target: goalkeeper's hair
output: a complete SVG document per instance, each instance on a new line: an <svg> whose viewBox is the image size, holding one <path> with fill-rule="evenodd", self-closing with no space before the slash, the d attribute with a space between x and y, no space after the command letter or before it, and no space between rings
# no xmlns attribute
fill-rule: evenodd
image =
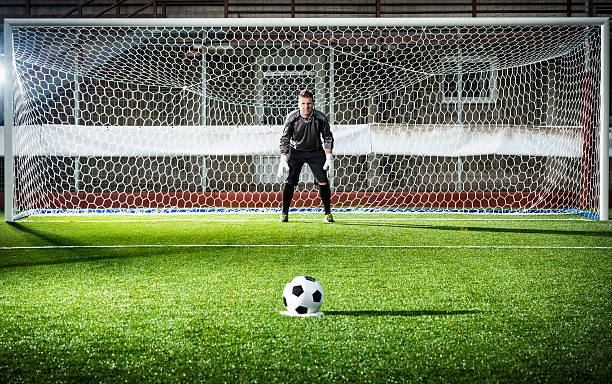
<svg viewBox="0 0 612 384"><path fill-rule="evenodd" d="M309 90L307 89L301 90L298 96L298 101L299 99L300 98L309 98L313 100L314 102L314 97L313 93Z"/></svg>

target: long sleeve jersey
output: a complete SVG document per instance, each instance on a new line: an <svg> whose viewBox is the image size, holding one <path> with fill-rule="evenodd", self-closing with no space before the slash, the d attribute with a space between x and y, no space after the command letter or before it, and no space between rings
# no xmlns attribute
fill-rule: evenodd
<svg viewBox="0 0 612 384"><path fill-rule="evenodd" d="M316 151L322 148L321 137L323 140L323 147L329 149L333 149L334 139L326 115L318 110L314 110L310 118L306 119L301 116L299 110L295 110L287 115L284 126L283 133L280 140L280 149L281 153L287 153L290 148L301 151Z"/></svg>

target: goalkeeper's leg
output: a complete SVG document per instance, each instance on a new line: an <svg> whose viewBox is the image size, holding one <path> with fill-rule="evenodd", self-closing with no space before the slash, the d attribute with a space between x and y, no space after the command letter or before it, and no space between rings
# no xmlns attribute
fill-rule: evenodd
<svg viewBox="0 0 612 384"><path fill-rule="evenodd" d="M331 213L331 191L330 187L328 183L324 184L319 184L319 194L323 204L324 208L325 214L328 215Z"/></svg>
<svg viewBox="0 0 612 384"><path fill-rule="evenodd" d="M326 159L324 150L322 150L315 153L314 152L308 160L308 164L319 187L319 195L323 204L327 222L333 222L333 218L331 214L331 191L326 170L324 168L324 164Z"/></svg>
<svg viewBox="0 0 612 384"><path fill-rule="evenodd" d="M281 222L285 222L288 221L288 214L292 201L295 188L295 185L290 183L285 183L282 194L282 207Z"/></svg>
<svg viewBox="0 0 612 384"><path fill-rule="evenodd" d="M288 222L288 215L296 185L299 183L299 177L305 160L302 157L299 152L290 150L288 157L289 172L284 185L282 193L282 205L281 222Z"/></svg>

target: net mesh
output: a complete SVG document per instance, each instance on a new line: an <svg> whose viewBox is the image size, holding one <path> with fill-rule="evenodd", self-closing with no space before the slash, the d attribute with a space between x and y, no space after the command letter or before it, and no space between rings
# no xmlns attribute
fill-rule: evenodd
<svg viewBox="0 0 612 384"><path fill-rule="evenodd" d="M15 82L13 143L15 158L14 212L45 213L57 210L204 209L223 207L278 209L283 181L275 176L279 157L279 141L285 115L296 108L298 90L309 88L315 93L315 107L327 114L336 140L334 170L330 175L333 207L425 209L495 212L557 210L598 214L599 39L599 26L393 27L112 27L106 26L84 27L14 26L13 32ZM311 172L304 170L295 196L294 207L320 207Z"/></svg>

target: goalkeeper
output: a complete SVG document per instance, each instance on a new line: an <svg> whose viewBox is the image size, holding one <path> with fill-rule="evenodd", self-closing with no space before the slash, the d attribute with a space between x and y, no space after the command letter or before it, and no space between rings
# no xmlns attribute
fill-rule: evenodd
<svg viewBox="0 0 612 384"><path fill-rule="evenodd" d="M326 222L335 222L331 213L331 192L327 175L327 171L333 168L333 157L332 152L334 141L326 115L318 110L314 110L314 97L311 91L303 90L298 95L298 109L288 114L285 120L283 132L280 141L281 160L278 169L278 177L282 178L285 172L288 171L282 194L282 213L279 222L287 222L289 209L293 198L295 187L298 183L301 170L305 162L308 164L319 187L319 192L324 208Z"/></svg>

